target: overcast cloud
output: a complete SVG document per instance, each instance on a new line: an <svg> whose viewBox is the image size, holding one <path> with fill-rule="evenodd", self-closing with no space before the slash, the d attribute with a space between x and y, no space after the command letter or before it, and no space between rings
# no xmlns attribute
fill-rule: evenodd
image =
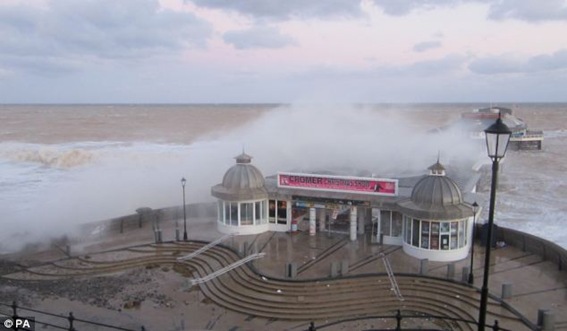
<svg viewBox="0 0 567 331"><path fill-rule="evenodd" d="M207 102L290 102L305 100L352 102L403 102L500 100L505 101L567 101L567 95L556 86L567 86L567 0L364 0L302 1L256 0L244 1L222 0L12 0L0 3L0 103L55 102L157 102L174 103Z"/></svg>
<svg viewBox="0 0 567 331"><path fill-rule="evenodd" d="M490 5L489 18L498 20L505 19L515 19L536 22L559 20L567 21L567 3L563 0L547 0L543 1L539 0L500 0Z"/></svg>
<svg viewBox="0 0 567 331"><path fill-rule="evenodd" d="M139 59L169 52L177 52L188 47L205 47L207 39L213 31L209 23L196 17L192 14L161 9L157 0L81 0L57 0L49 2L48 8L25 6L0 6L0 57L7 66L35 72L53 72L80 69L84 62L94 62L106 59Z"/></svg>
<svg viewBox="0 0 567 331"><path fill-rule="evenodd" d="M223 36L223 40L228 44L232 45L238 49L265 48L280 48L295 44L294 39L281 33L277 28L261 26L257 26L243 30L235 30L226 32Z"/></svg>
<svg viewBox="0 0 567 331"><path fill-rule="evenodd" d="M438 48L442 45L440 41L424 41L426 42L421 42L413 46L413 50L416 52L423 52L432 49Z"/></svg>
<svg viewBox="0 0 567 331"><path fill-rule="evenodd" d="M508 74L531 73L536 73L553 71L562 72L567 75L567 49L563 49L552 54L547 54L537 55L524 60L513 59L509 56L504 55L484 58L474 61L469 65L470 70L475 73L482 74Z"/></svg>
<svg viewBox="0 0 567 331"><path fill-rule="evenodd" d="M223 0L185 0L185 2L190 2L198 5L204 7L235 11L247 15L259 18L274 19L315 18L334 18L358 16L362 13L360 9L360 2L355 0L338 0L322 1L288 0L284 1L278 0L251 0L245 1Z"/></svg>

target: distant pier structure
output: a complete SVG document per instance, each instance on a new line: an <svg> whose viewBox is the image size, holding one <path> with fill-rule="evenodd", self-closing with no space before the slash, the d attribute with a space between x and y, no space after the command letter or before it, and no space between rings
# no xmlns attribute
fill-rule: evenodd
<svg viewBox="0 0 567 331"><path fill-rule="evenodd" d="M484 139L484 130L493 123L500 113L505 124L512 130L512 134L509 147L513 150L541 150L544 136L542 130L529 130L526 123L521 119L513 115L511 109L497 106L477 109L462 114L461 122L466 126L472 138Z"/></svg>

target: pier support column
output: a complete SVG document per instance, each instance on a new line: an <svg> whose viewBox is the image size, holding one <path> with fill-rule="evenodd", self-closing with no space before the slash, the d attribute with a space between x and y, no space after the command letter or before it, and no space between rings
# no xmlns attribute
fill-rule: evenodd
<svg viewBox="0 0 567 331"><path fill-rule="evenodd" d="M554 331L555 329L555 317L553 312L551 311L546 311L543 313L542 324L542 331Z"/></svg>
<svg viewBox="0 0 567 331"><path fill-rule="evenodd" d="M340 263L336 261L332 261L334 262L331 262L331 269L330 276L333 278L337 277L339 275L340 269Z"/></svg>
<svg viewBox="0 0 567 331"><path fill-rule="evenodd" d="M510 283L503 283L502 285L501 298L503 299L507 299L511 298L512 294L512 284Z"/></svg>
<svg viewBox="0 0 567 331"><path fill-rule="evenodd" d="M447 279L453 279L455 275L455 264L453 263L449 263L451 264L447 264Z"/></svg>
<svg viewBox="0 0 567 331"><path fill-rule="evenodd" d="M470 268L467 266L463 266L462 269L462 275L461 280L463 283L467 283L468 281L468 276L470 272Z"/></svg>
<svg viewBox="0 0 567 331"><path fill-rule="evenodd" d="M315 236L316 234L316 209L314 208L310 208L309 213L309 235L311 236Z"/></svg>
<svg viewBox="0 0 567 331"><path fill-rule="evenodd" d="M357 219L358 225L357 234L362 235L365 233L365 222L367 209L365 208L361 208L357 213Z"/></svg>
<svg viewBox="0 0 567 331"><path fill-rule="evenodd" d="M349 261L347 260L342 260L340 263L340 271L341 275L345 276L349 271Z"/></svg>
<svg viewBox="0 0 567 331"><path fill-rule="evenodd" d="M319 231L324 231L326 228L325 222L326 218L325 219L326 213L326 209L324 208L318 208L317 211L317 218L319 226Z"/></svg>
<svg viewBox="0 0 567 331"><path fill-rule="evenodd" d="M350 240L352 241L356 241L357 237L357 207L351 207L350 214Z"/></svg>
<svg viewBox="0 0 567 331"><path fill-rule="evenodd" d="M420 275L427 275L428 273L428 259L421 259L420 262Z"/></svg>

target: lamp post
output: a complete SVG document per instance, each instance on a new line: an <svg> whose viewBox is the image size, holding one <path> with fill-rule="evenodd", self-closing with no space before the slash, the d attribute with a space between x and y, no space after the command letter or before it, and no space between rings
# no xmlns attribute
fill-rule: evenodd
<svg viewBox="0 0 567 331"><path fill-rule="evenodd" d="M184 224L184 229L183 240L186 241L188 240L187 232L186 215L186 211L185 192L185 188L186 180L184 177L181 179L181 183L183 192L183 206Z"/></svg>
<svg viewBox="0 0 567 331"><path fill-rule="evenodd" d="M474 257L474 245L475 237L476 219L476 215L478 206L479 206L476 201L472 204L473 210L473 223L471 241L471 255L470 268L468 278L468 283L472 285L473 283L474 285L473 265Z"/></svg>
<svg viewBox="0 0 567 331"><path fill-rule="evenodd" d="M488 223L486 248L485 253L484 271L483 284L481 290L481 299L479 312L478 331L485 331L487 309L488 289L488 285L490 261L490 256L492 244L492 231L494 220L495 199L499 161L505 156L511 134L510 130L502 121L500 113L495 123L488 127L485 131L487 148L487 152L492 161L492 175L491 188Z"/></svg>

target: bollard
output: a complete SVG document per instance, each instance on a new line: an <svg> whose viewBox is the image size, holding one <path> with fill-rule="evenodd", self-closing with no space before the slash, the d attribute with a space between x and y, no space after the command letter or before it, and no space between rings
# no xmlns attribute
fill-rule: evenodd
<svg viewBox="0 0 567 331"><path fill-rule="evenodd" d="M551 311L545 311L543 314L541 331L554 331L555 329L554 313Z"/></svg>
<svg viewBox="0 0 567 331"><path fill-rule="evenodd" d="M67 330L71 331L75 331L76 330L73 325L73 323L75 319L72 312L70 312L68 317L69 325L69 329Z"/></svg>
<svg viewBox="0 0 567 331"><path fill-rule="evenodd" d="M503 283L502 286L501 298L503 299L507 299L511 298L512 294L512 283Z"/></svg>
<svg viewBox="0 0 567 331"><path fill-rule="evenodd" d="M428 271L428 259L423 259L421 260L420 261L420 274L423 275L427 275Z"/></svg>
<svg viewBox="0 0 567 331"><path fill-rule="evenodd" d="M162 243L162 230L160 229L157 230L157 235L158 243Z"/></svg>
<svg viewBox="0 0 567 331"><path fill-rule="evenodd" d="M332 262L331 265L331 277L334 278L339 276L339 263L337 262Z"/></svg>
<svg viewBox="0 0 567 331"><path fill-rule="evenodd" d="M495 320L493 327L492 325L492 330L495 331L499 331L500 329L498 320Z"/></svg>
<svg viewBox="0 0 567 331"><path fill-rule="evenodd" d="M549 309L544 308L540 308L539 310L538 308L537 321L537 326L542 326L543 322L543 317L545 312L549 311Z"/></svg>
<svg viewBox="0 0 567 331"><path fill-rule="evenodd" d="M297 264L295 263L287 263L285 266L285 278L295 278L297 275Z"/></svg>
<svg viewBox="0 0 567 331"><path fill-rule="evenodd" d="M453 279L455 275L455 264L453 263L451 263L447 265L447 279Z"/></svg>
<svg viewBox="0 0 567 331"><path fill-rule="evenodd" d="M348 274L349 270L349 261L347 260L342 260L340 266L340 274L344 276L344 275Z"/></svg>
<svg viewBox="0 0 567 331"><path fill-rule="evenodd" d="M13 301L11 307L13 311L13 315L12 316L13 320L14 320L18 319L17 308L18 308L16 302L17 301Z"/></svg>
<svg viewBox="0 0 567 331"><path fill-rule="evenodd" d="M295 278L297 275L297 263L290 263L290 278Z"/></svg>
<svg viewBox="0 0 567 331"><path fill-rule="evenodd" d="M470 268L466 266L464 267L462 267L462 273L461 282L466 283L468 282L468 277L470 273Z"/></svg>

